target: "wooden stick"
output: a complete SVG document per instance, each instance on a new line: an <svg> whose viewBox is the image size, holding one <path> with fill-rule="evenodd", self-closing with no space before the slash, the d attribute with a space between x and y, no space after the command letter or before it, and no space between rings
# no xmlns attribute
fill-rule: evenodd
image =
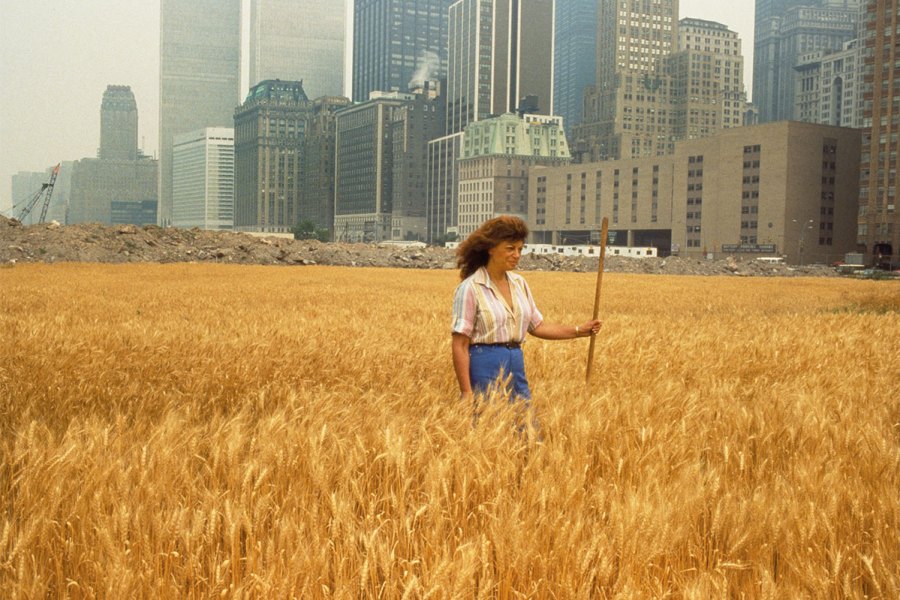
<svg viewBox="0 0 900 600"><path fill-rule="evenodd" d="M607 242L608 226L608 218L604 216L602 220L601 237L601 246L598 271L595 296L592 319L598 319L602 280ZM592 334L590 339L586 371L586 384L590 385L591 372L593 361L596 334Z"/></svg>

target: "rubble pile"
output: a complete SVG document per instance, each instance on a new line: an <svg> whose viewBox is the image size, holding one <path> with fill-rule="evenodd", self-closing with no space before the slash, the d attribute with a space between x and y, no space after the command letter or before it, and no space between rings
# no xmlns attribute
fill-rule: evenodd
<svg viewBox="0 0 900 600"><path fill-rule="evenodd" d="M0 263L9 264L34 262L149 263L191 262L236 264L361 266L428 269L456 269L454 250L430 246L424 248L370 244L325 243L314 240L297 240L281 237L259 237L243 233L221 232L151 226L82 224L66 226L55 223L24 226L16 220L0 216ZM676 257L640 259L606 256L605 272L693 275L768 276L835 276L834 269L820 265L799 267L730 257L720 260L704 260ZM599 258L594 257L526 254L519 263L520 270L596 272Z"/></svg>

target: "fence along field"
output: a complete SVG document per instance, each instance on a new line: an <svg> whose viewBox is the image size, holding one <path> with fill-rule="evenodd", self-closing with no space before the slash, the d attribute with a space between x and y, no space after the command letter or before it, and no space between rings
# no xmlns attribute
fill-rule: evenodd
<svg viewBox="0 0 900 600"><path fill-rule="evenodd" d="M23 265L0 271L0 497L0 588L8 598L66 597L257 598L892 598L899 597L900 381L897 371L900 298L897 284L836 279L728 279L606 274L601 312L605 325L597 346L594 386L585 393L583 379L587 341L527 343L525 352L543 437L540 443L511 431L512 414L500 403L472 429L470 408L458 403L449 357L449 306L456 273L315 267L289 268L182 265L105 266ZM592 311L594 275L570 273L527 273L539 304L548 319L574 323Z"/></svg>

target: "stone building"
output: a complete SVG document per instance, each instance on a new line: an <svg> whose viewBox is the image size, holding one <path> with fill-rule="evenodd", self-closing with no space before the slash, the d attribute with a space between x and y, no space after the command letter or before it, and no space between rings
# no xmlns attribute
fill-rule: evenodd
<svg viewBox="0 0 900 600"><path fill-rule="evenodd" d="M299 222L302 191L300 173L305 130L311 106L301 81L266 80L251 87L246 100L234 113L235 157L235 174L234 229L238 231L280 233L290 232Z"/></svg>

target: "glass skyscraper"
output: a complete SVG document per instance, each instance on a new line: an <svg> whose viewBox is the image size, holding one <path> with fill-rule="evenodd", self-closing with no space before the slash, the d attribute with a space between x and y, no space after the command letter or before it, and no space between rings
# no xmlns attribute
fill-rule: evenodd
<svg viewBox="0 0 900 600"><path fill-rule="evenodd" d="M158 220L161 225L172 224L172 168L174 136L207 127L232 127L234 110L240 101L240 68L241 0L161 0L160 45L159 171L159 201Z"/></svg>
<svg viewBox="0 0 900 600"><path fill-rule="evenodd" d="M583 115L584 88L595 84L597 25L597 0L556 0L554 64L554 112L563 118L566 131L572 126L582 121Z"/></svg>
<svg viewBox="0 0 900 600"><path fill-rule="evenodd" d="M447 67L447 13L452 0L354 0L354 27L352 97L357 102L368 100L371 91L389 91L409 92L425 80L439 80L445 76Z"/></svg>

